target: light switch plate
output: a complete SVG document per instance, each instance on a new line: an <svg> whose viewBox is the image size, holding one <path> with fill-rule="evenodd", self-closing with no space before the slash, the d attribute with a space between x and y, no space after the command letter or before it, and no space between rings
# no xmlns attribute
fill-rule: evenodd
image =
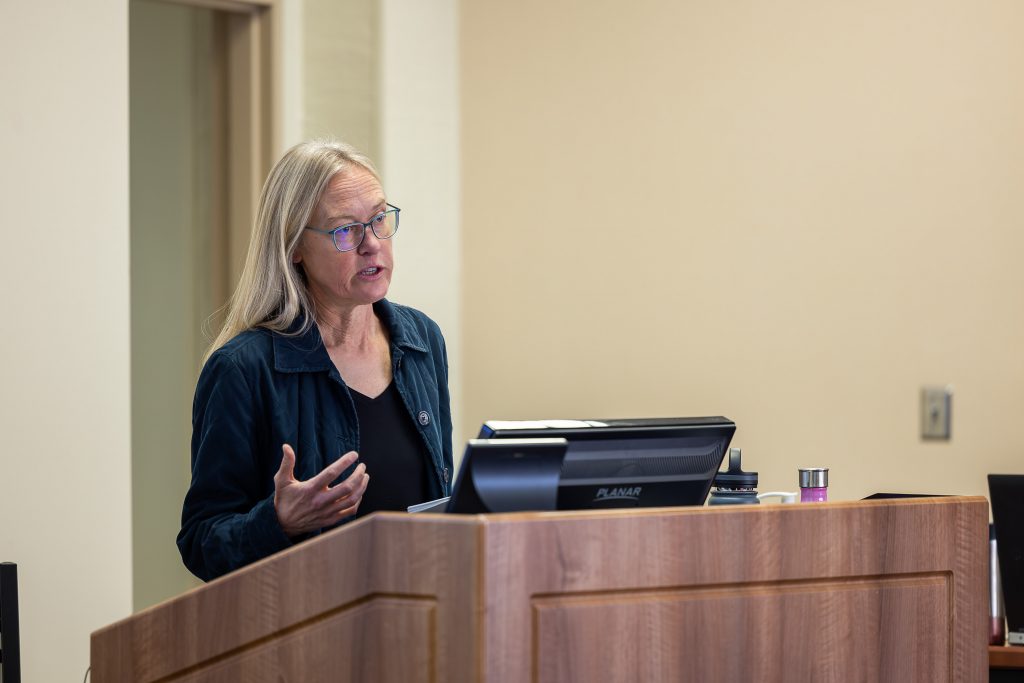
<svg viewBox="0 0 1024 683"><path fill-rule="evenodd" d="M949 385L944 387L923 387L921 391L921 439L936 440L949 440L951 431L951 407L952 389Z"/></svg>

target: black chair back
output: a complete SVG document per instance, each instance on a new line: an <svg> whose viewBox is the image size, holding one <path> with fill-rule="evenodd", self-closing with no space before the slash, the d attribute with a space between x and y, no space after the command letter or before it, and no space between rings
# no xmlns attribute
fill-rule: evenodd
<svg viewBox="0 0 1024 683"><path fill-rule="evenodd" d="M0 563L0 683L20 683L20 648L17 573L17 565L9 562Z"/></svg>

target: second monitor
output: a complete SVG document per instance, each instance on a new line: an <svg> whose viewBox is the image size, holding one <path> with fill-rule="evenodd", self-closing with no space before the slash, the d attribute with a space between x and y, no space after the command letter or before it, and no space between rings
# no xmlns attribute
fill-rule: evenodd
<svg viewBox="0 0 1024 683"><path fill-rule="evenodd" d="M526 438L564 438L569 442L558 485L557 507L564 510L575 509L700 505L704 503L736 428L735 423L724 417L654 418L598 420L491 421L484 423L479 435L481 439Z"/></svg>

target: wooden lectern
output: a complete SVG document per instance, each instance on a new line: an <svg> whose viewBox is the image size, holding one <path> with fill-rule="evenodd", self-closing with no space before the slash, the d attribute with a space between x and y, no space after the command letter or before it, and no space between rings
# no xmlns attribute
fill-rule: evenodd
<svg viewBox="0 0 1024 683"><path fill-rule="evenodd" d="M842 503L487 515L374 514L93 633L92 682L321 681L543 682L650 681L899 681L987 681L988 672L988 504L984 498L953 497Z"/></svg>

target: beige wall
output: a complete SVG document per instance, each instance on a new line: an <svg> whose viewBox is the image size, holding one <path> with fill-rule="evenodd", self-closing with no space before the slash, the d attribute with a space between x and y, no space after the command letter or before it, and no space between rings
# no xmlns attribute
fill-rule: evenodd
<svg viewBox="0 0 1024 683"><path fill-rule="evenodd" d="M464 242L464 354L466 435L484 418L571 417L725 414L736 421L747 468L761 471L761 490L795 488L797 466L831 466L833 498L854 498L879 490L986 493L986 471L1024 471L1024 438L1015 427L1024 405L1024 268L1024 202L1024 89L1024 6L1019 3L819 2L725 3L706 1L617 3L477 0L463 3L460 18ZM926 444L918 438L918 390L923 384L954 384L953 440Z"/></svg>
<svg viewBox="0 0 1024 683"><path fill-rule="evenodd" d="M130 487L128 185L128 10L125 1L59 1L43 3L0 2L0 201L3 246L0 250L0 288L4 293L4 332L0 340L0 428L5 442L0 454L0 559L19 563L22 669L24 681L81 681L89 661L89 632L130 613L132 592Z"/></svg>

